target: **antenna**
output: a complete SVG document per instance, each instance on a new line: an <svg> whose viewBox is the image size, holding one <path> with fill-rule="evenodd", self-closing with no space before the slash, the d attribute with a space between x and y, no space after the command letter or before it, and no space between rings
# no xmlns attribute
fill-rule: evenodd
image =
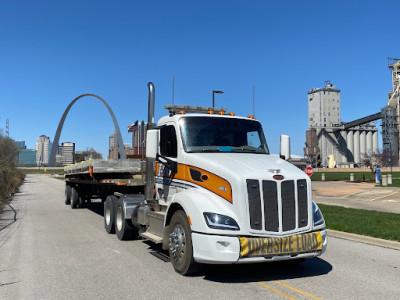
<svg viewBox="0 0 400 300"><path fill-rule="evenodd" d="M253 85L253 115L255 119L255 85Z"/></svg>
<svg viewBox="0 0 400 300"><path fill-rule="evenodd" d="M172 104L174 104L174 80L175 78L173 74L172 79Z"/></svg>
<svg viewBox="0 0 400 300"><path fill-rule="evenodd" d="M6 122L6 137L9 137L9 119L7 119Z"/></svg>

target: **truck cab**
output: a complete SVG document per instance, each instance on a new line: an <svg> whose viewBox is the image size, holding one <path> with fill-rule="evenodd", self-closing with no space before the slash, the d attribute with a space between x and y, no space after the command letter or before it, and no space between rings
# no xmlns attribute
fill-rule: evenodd
<svg viewBox="0 0 400 300"><path fill-rule="evenodd" d="M213 108L173 106L166 106L170 114L160 119L155 129L148 131L147 156L155 159L155 197L160 213L164 215L164 248L169 249L171 259L176 271L183 274L189 274L202 263L213 264L259 262L282 260L303 259L320 255L325 251L327 242L324 218L312 198L311 181L305 173L285 160L270 154L261 124L252 117L238 117L231 113Z"/></svg>
<svg viewBox="0 0 400 300"><path fill-rule="evenodd" d="M326 250L327 238L324 219L318 207L312 200L311 181L305 173L286 160L290 157L289 136L281 136L281 156L270 154L261 124L251 116L240 117L221 108L173 105L167 105L168 114L154 124L155 92L154 85L149 82L149 97L146 145L146 159L96 160L90 160L65 167L65 203L74 208L90 205L92 199L101 199L104 203L104 226L107 233L115 233L120 241L140 237L161 245L168 252L175 271L183 275L189 275L198 272L202 264L227 264L264 262L280 260L293 260L298 262L308 258L320 255Z"/></svg>

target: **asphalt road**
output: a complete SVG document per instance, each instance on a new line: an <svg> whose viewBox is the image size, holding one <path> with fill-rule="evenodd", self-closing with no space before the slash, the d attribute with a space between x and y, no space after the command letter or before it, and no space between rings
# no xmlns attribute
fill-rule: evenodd
<svg viewBox="0 0 400 300"><path fill-rule="evenodd" d="M64 182L41 175L28 175L20 193L16 194L12 204L17 213L17 221L13 222L14 212L9 209L2 217L2 225L9 223L8 227L0 231L0 299L190 299L352 299L398 299L400 292L400 251L336 238L329 238L328 250L323 256L306 261L302 266L295 267L285 263L249 265L223 265L207 266L201 275L194 277L183 277L175 273L170 263L159 258L159 251L152 244L141 240L124 242L118 241L116 236L107 234L104 230L101 203L93 203L91 208L73 210L64 204Z"/></svg>

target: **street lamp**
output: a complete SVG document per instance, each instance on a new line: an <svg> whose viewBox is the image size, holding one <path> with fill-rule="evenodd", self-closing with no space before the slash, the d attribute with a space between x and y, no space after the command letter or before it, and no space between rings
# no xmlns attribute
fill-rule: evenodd
<svg viewBox="0 0 400 300"><path fill-rule="evenodd" d="M213 99L212 103L212 107L215 107L215 94L222 94L225 92L221 91L217 91L213 90L212 93Z"/></svg>

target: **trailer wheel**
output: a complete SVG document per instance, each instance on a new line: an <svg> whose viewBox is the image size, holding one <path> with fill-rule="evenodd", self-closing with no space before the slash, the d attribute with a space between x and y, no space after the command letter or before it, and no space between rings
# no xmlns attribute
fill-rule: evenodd
<svg viewBox="0 0 400 300"><path fill-rule="evenodd" d="M71 190L71 186L67 184L65 186L65 203L66 205L70 205L71 201L71 195L72 191Z"/></svg>
<svg viewBox="0 0 400 300"><path fill-rule="evenodd" d="M81 195L79 198L79 206L80 208L84 208L85 206L85 197L86 197L85 195Z"/></svg>
<svg viewBox="0 0 400 300"><path fill-rule="evenodd" d="M72 187L74 188L71 188L71 199L70 204L72 209L78 208L77 207L77 206L79 202L79 195L76 189L76 188Z"/></svg>
<svg viewBox="0 0 400 300"><path fill-rule="evenodd" d="M172 264L176 272L180 273L182 275L194 275L200 271L202 266L201 264L196 263L193 257L193 250L191 236L191 231L189 223L186 215L181 209L173 214L169 228L169 253Z"/></svg>
<svg viewBox="0 0 400 300"><path fill-rule="evenodd" d="M104 203L104 225L107 233L111 234L115 233L115 210L117 200L116 196L112 195L108 195Z"/></svg>
<svg viewBox="0 0 400 300"><path fill-rule="evenodd" d="M117 202L116 209L115 228L116 234L119 240L130 240L134 239L138 237L138 230L135 226L134 228L132 221L130 219L126 219L123 201L120 197Z"/></svg>

